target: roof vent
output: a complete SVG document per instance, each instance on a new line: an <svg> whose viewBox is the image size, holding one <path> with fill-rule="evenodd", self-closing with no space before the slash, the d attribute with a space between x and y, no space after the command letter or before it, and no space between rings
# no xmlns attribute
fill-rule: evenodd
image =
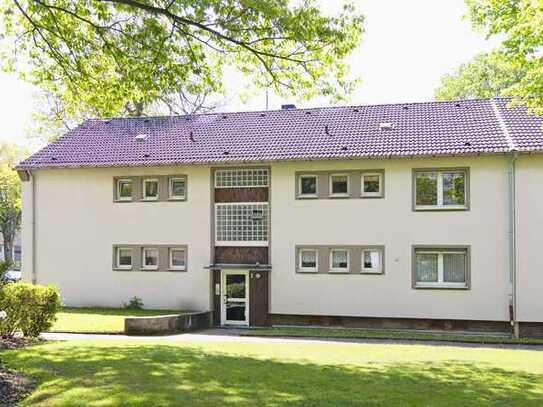
<svg viewBox="0 0 543 407"><path fill-rule="evenodd" d="M393 123L387 122L383 122L379 124L380 131L381 130L390 130L394 129L394 127Z"/></svg>
<svg viewBox="0 0 543 407"><path fill-rule="evenodd" d="M296 105L294 104L282 104L281 107L282 110L296 109Z"/></svg>
<svg viewBox="0 0 543 407"><path fill-rule="evenodd" d="M139 142L144 142L148 136L145 134L138 134L135 138L136 141Z"/></svg>

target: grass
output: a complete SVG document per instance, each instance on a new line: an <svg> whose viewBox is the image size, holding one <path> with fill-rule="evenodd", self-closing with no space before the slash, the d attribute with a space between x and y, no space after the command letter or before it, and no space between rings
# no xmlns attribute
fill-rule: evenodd
<svg viewBox="0 0 543 407"><path fill-rule="evenodd" d="M423 340L442 341L490 344L512 344L543 345L543 339L525 338L515 339L508 336L477 335L446 333L418 332L412 331L376 330L350 329L287 327L272 328L255 328L241 332L241 336L292 337L341 338L393 339L398 340Z"/></svg>
<svg viewBox="0 0 543 407"><path fill-rule="evenodd" d="M57 314L57 320L49 331L54 332L93 333L124 333L124 318L128 316L150 316L182 313L178 310L135 310L104 308L75 308L67 307Z"/></svg>
<svg viewBox="0 0 543 407"><path fill-rule="evenodd" d="M541 406L543 402L543 351L532 350L435 346L416 344L276 343L203 342L195 343L156 341L130 341L86 341L53 342L22 349L3 352L0 356L7 366L35 379L37 388L21 405L26 406L165 406L174 405L207 406L347 406L362 405L385 406L391 405L474 406L484 405L501 406Z"/></svg>

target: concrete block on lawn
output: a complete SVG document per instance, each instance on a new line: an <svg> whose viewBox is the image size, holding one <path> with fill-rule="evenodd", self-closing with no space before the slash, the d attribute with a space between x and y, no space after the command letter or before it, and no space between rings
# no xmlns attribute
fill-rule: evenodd
<svg viewBox="0 0 543 407"><path fill-rule="evenodd" d="M135 317L125 317L125 333L128 335L162 335L186 332L202 329L209 328L212 321L211 312L190 312L176 315L151 316Z"/></svg>

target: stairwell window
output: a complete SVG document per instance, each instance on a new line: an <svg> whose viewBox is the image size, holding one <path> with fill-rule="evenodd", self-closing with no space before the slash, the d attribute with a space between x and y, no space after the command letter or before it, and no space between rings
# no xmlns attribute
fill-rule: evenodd
<svg viewBox="0 0 543 407"><path fill-rule="evenodd" d="M146 200L158 200L159 196L159 180L157 179L144 179L143 182L143 199Z"/></svg>
<svg viewBox="0 0 543 407"><path fill-rule="evenodd" d="M117 268L121 269L125 269L129 270L132 269L132 250L131 248L127 248L119 247L116 252L116 262Z"/></svg>
<svg viewBox="0 0 543 407"><path fill-rule="evenodd" d="M414 210L464 210L468 209L468 169L444 169L442 170L414 170Z"/></svg>
<svg viewBox="0 0 543 407"><path fill-rule="evenodd" d="M330 197L348 197L350 194L350 189L349 182L350 178L348 174L330 174Z"/></svg>
<svg viewBox="0 0 543 407"><path fill-rule="evenodd" d="M156 248L143 248L143 261L142 268L146 270L158 270L159 266L159 250Z"/></svg>
<svg viewBox="0 0 543 407"><path fill-rule="evenodd" d="M304 248L299 250L299 271L304 272L318 272L318 253L317 249Z"/></svg>
<svg viewBox="0 0 543 407"><path fill-rule="evenodd" d="M348 249L330 249L330 272L335 273L349 273L350 258L350 254Z"/></svg>
<svg viewBox="0 0 543 407"><path fill-rule="evenodd" d="M132 199L132 180L130 179L118 179L117 182L117 200L122 201L131 201Z"/></svg>
<svg viewBox="0 0 543 407"><path fill-rule="evenodd" d="M469 262L469 257L468 248L453 248L449 249L431 248L414 248L414 288L457 288L459 289L468 288Z"/></svg>

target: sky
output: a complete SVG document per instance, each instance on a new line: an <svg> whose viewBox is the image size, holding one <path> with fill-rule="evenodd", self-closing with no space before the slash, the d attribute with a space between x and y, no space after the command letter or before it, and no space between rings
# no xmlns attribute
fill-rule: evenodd
<svg viewBox="0 0 543 407"><path fill-rule="evenodd" d="M422 101L430 100L443 75L450 72L461 63L469 61L475 54L492 49L496 44L486 40L483 34L472 31L469 21L463 18L466 11L464 0L356 0L357 6L365 16L365 34L360 45L349 58L352 74L362 78L362 83L354 92L347 104L371 104ZM0 140L25 144L31 127L35 92L31 86L19 80L16 75L0 74ZM259 110L265 109L265 95L264 91L247 100L239 97L240 89L230 85L227 89L228 96L227 103L220 109L224 111ZM300 103L292 100L286 100L270 95L269 104L270 109L280 108L281 104L295 102L299 108L330 105L329 100L318 98ZM334 0L319 0L324 13L334 13L341 3ZM230 84L244 82L232 74L225 81Z"/></svg>

